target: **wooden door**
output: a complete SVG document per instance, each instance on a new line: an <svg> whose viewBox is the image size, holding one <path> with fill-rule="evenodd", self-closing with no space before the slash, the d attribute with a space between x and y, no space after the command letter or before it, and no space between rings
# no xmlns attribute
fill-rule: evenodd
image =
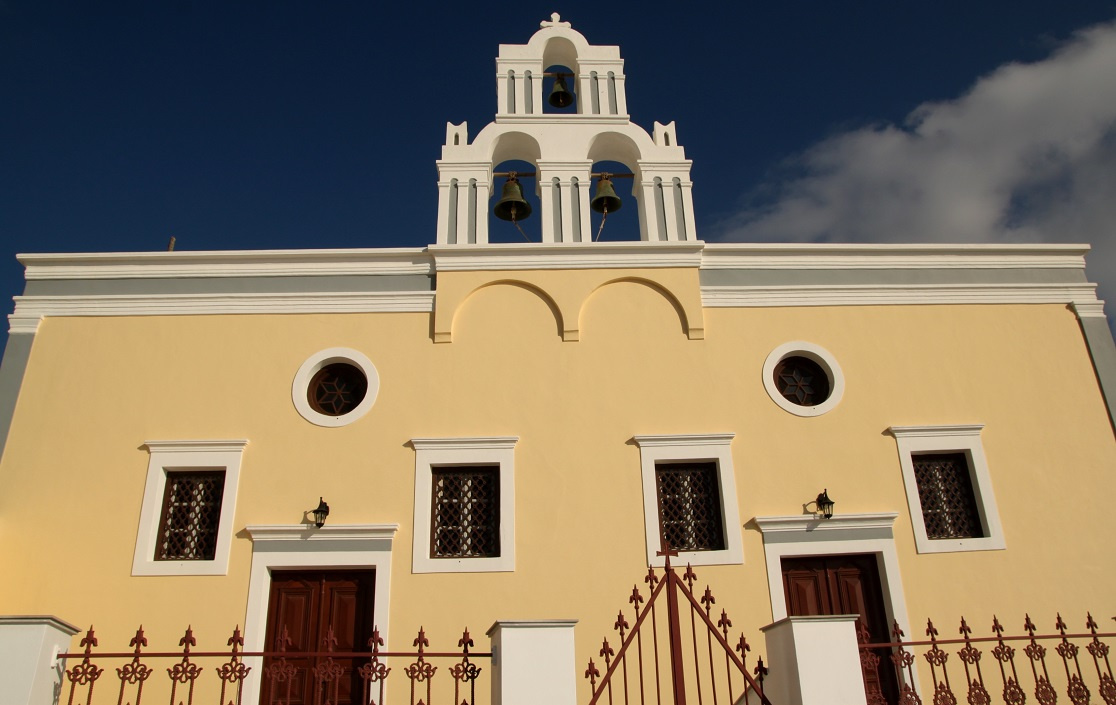
<svg viewBox="0 0 1116 705"><path fill-rule="evenodd" d="M325 641L331 626L336 640L333 652L357 652L370 650L367 644L373 628L374 571L273 571L269 601L266 646L269 651L278 651L280 638L286 626L288 641L286 652L320 652L328 650ZM286 683L275 684L274 692L266 671L275 659L265 659L261 703L283 702L287 705L311 705L315 702L313 670L325 657L287 658L296 671L290 685L289 697ZM343 669L336 701L322 693L321 702L329 701L338 705L351 705L362 700L362 682L356 672L364 659L334 659Z"/></svg>
<svg viewBox="0 0 1116 705"><path fill-rule="evenodd" d="M782 563L783 579L788 615L795 616L856 614L865 622L872 642L890 642L890 634L875 555L836 555L832 556L783 558ZM889 703L897 703L898 689L889 649L882 649L876 654L881 657L877 676L879 688Z"/></svg>

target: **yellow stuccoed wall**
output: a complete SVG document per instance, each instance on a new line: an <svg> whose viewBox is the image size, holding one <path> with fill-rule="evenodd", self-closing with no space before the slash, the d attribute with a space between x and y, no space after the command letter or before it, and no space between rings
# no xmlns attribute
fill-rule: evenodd
<svg viewBox="0 0 1116 705"><path fill-rule="evenodd" d="M696 569L734 621L763 652L760 628L772 619L762 541L751 517L795 514L825 486L840 513L896 511L895 536L908 610L915 627L929 616L953 629L961 611L983 630L994 612L1015 631L1025 611L1050 623L1056 610L1083 621L1085 608L1106 619L1116 612L1110 589L1116 573L1112 497L1116 496L1116 445L1077 319L1062 305L894 306L704 309L705 340L688 340L676 307L647 285L622 280L594 291L580 309L580 342L563 342L551 308L529 289L510 285L483 287L464 300L453 319L453 343L434 344L428 313L48 318L39 327L0 471L0 565L6 566L0 613L53 615L98 630L102 646L121 650L141 622L154 648L173 648L184 627L192 625L201 647L221 648L234 625L244 623L252 545L241 529L250 524L296 524L322 495L331 504L330 524L399 523L392 559L391 646L406 649L421 624L436 648L451 648L466 625L487 649L483 633L496 619L577 618L578 664L594 655L646 568L637 434L736 433L732 446L742 523L745 564ZM516 436L516 572L411 575L415 437ZM229 574L217 577L130 577L148 457L144 440L249 439L243 457ZM917 555L891 425L979 424L1007 543L1006 551ZM306 423L291 405L291 384L298 367L312 354L334 345L355 348L373 360L381 377L380 397L366 417L340 429ZM829 349L844 370L847 389L837 409L819 418L799 418L777 407L762 388L761 367L772 348L797 339ZM471 291L479 273L441 273L439 282L461 275ZM696 271L680 277L696 288Z"/></svg>

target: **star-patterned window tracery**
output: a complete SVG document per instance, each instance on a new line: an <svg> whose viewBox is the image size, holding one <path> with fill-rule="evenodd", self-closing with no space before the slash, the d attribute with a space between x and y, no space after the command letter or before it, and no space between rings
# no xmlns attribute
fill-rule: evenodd
<svg viewBox="0 0 1116 705"><path fill-rule="evenodd" d="M353 365L345 363L333 363L324 367L314 375L308 387L307 399L311 407L319 413L331 416L341 416L350 412L358 406L366 395L368 383L363 373Z"/></svg>
<svg viewBox="0 0 1116 705"><path fill-rule="evenodd" d="M830 383L828 375L817 362L806 357L793 356L780 361L774 371L775 385L781 395L791 403L801 406L815 406L825 401L830 395Z"/></svg>

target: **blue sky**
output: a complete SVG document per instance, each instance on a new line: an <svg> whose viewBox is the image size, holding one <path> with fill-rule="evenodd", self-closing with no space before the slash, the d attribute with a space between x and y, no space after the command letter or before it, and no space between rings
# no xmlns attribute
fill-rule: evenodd
<svg viewBox="0 0 1116 705"><path fill-rule="evenodd" d="M625 61L629 111L637 124L677 121L677 137L691 159L698 234L706 240L917 242L1092 242L1088 274L1116 301L1116 106L1116 4L1109 2L866 2L726 3L687 13L679 3L386 3L289 0L204 2L173 0L98 1L0 0L0 296L6 302L23 287L15 252L163 250L173 234L179 250L421 246L434 242L436 165L447 122L468 121L473 136L495 113L494 61L499 43L523 43L554 10L595 44L618 44Z"/></svg>

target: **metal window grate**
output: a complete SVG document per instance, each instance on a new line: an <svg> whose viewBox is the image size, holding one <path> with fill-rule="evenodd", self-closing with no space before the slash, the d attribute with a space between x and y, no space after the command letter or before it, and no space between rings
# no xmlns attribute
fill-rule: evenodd
<svg viewBox="0 0 1116 705"><path fill-rule="evenodd" d="M660 525L663 537L672 549L686 551L723 550L725 546L716 462L676 463L658 465L656 469Z"/></svg>
<svg viewBox="0 0 1116 705"><path fill-rule="evenodd" d="M155 560L212 560L215 555L225 477L224 470L211 471L173 471L167 473L166 483Z"/></svg>
<svg viewBox="0 0 1116 705"><path fill-rule="evenodd" d="M927 536L932 539L985 537L981 522L966 454L961 453L915 455L913 459L915 475Z"/></svg>
<svg viewBox="0 0 1116 705"><path fill-rule="evenodd" d="M437 468L433 470L433 497L431 555L438 558L495 557L500 555L499 529L500 528L499 466L469 466L471 467Z"/></svg>

